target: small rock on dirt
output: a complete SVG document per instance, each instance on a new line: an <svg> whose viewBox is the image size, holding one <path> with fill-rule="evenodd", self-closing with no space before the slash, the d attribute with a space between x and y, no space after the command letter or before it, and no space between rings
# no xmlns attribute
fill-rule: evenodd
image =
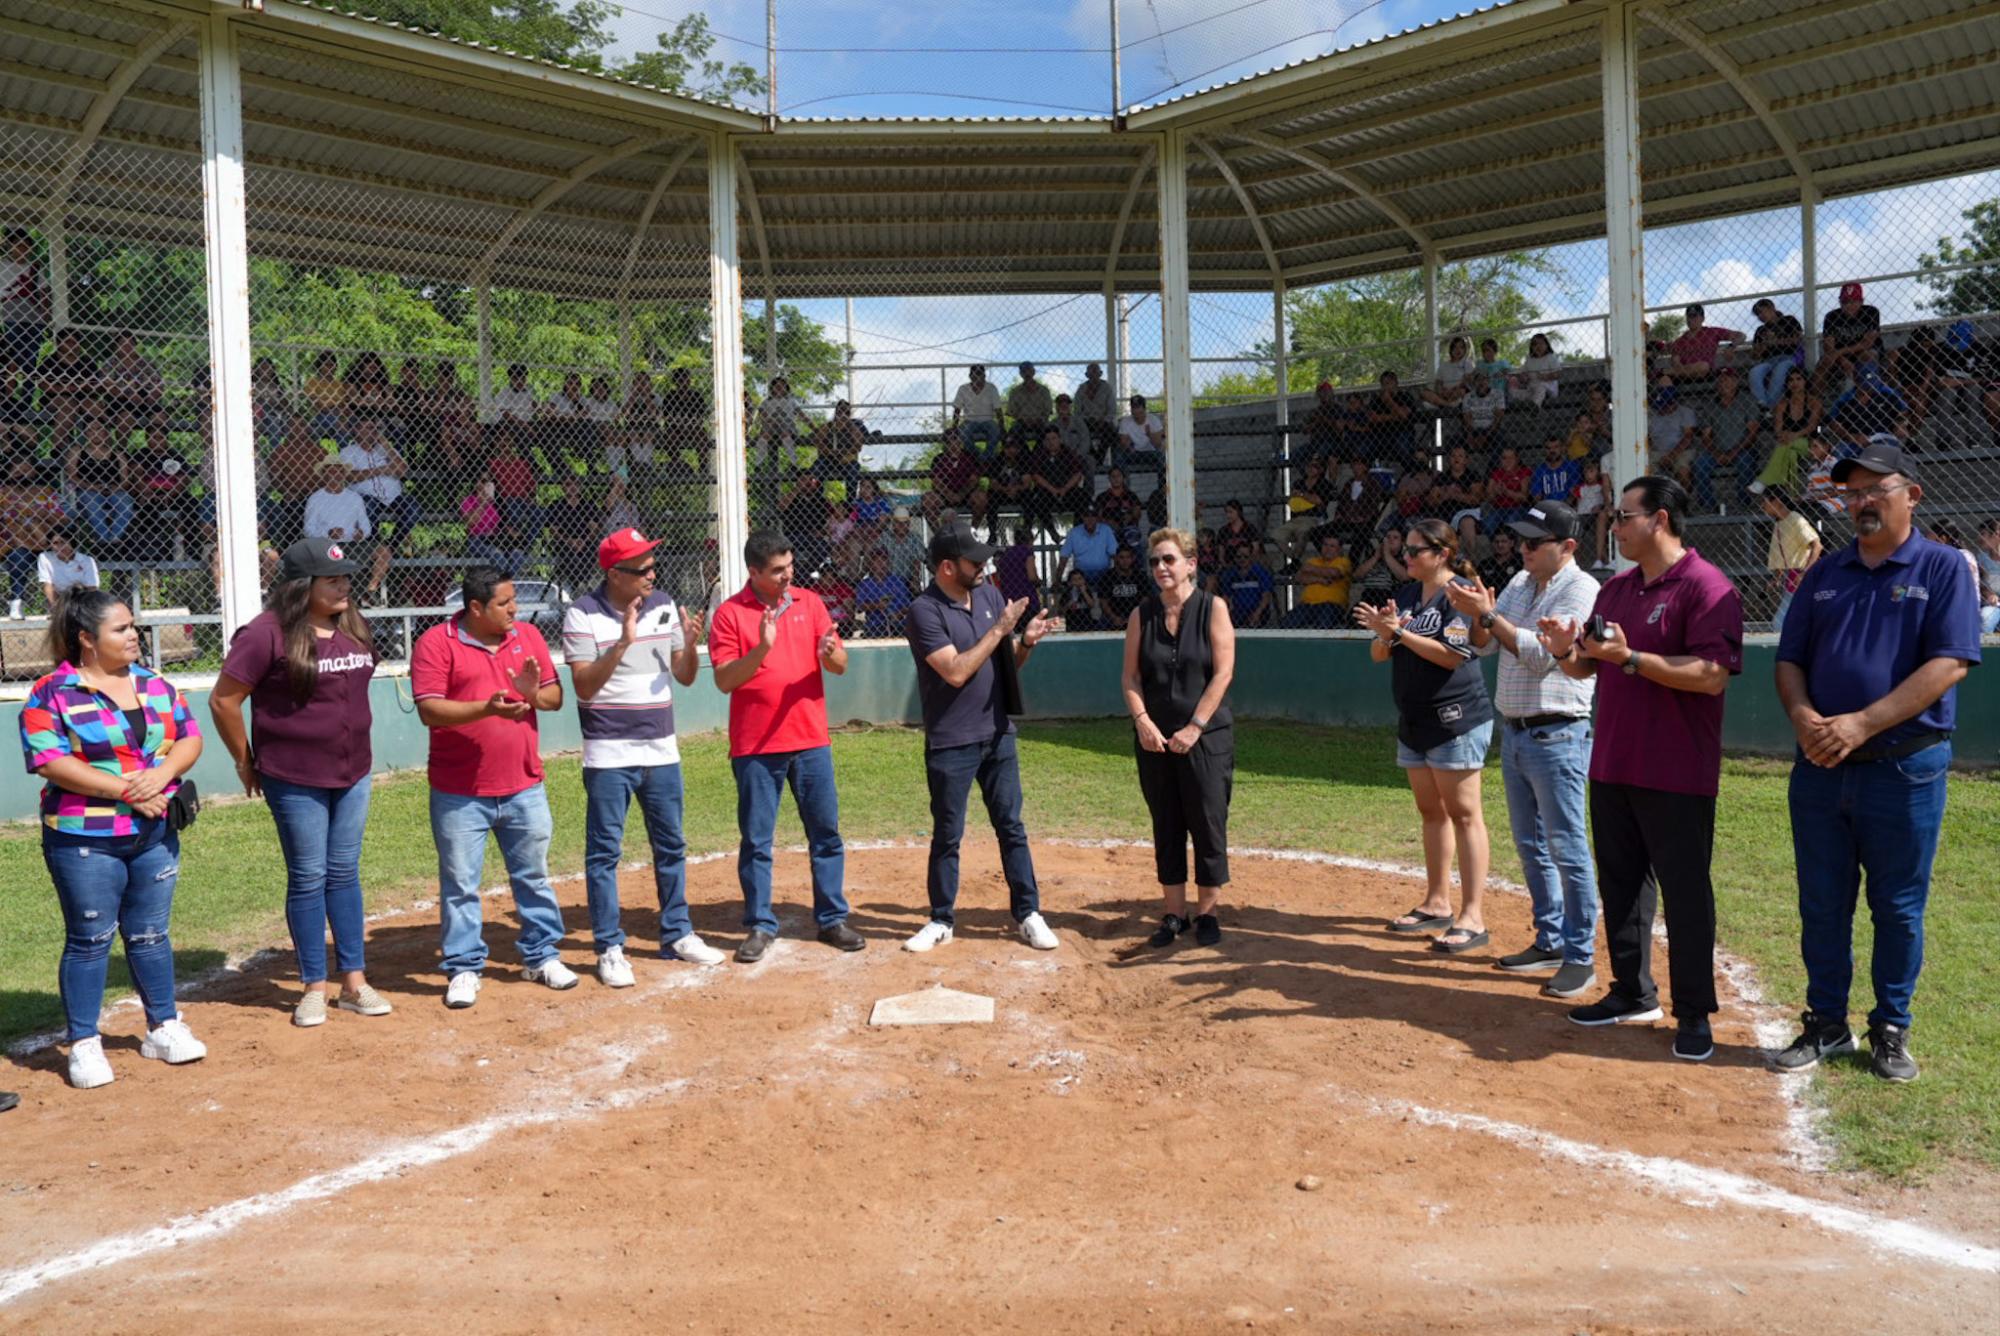
<svg viewBox="0 0 2000 1336"><path fill-rule="evenodd" d="M1303 1192L1317 1192L1323 1187L1323 1180L1317 1175L1308 1174L1299 1178L1295 1185L1297 1189Z"/></svg>

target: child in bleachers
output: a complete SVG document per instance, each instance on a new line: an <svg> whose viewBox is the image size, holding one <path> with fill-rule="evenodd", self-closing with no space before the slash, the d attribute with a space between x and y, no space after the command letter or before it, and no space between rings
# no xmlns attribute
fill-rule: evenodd
<svg viewBox="0 0 2000 1336"><path fill-rule="evenodd" d="M339 376L338 358L332 351L324 351L314 357L311 372L302 389L310 430L316 440L332 440L338 445L345 445L345 433L343 416L346 399L346 386Z"/></svg>
<svg viewBox="0 0 2000 1336"><path fill-rule="evenodd" d="M1600 459L1593 456L1584 458L1582 478L1576 493L1575 508L1578 514L1594 526L1595 537L1592 560L1592 565L1604 565L1607 560L1607 533L1614 500L1609 479L1603 475Z"/></svg>

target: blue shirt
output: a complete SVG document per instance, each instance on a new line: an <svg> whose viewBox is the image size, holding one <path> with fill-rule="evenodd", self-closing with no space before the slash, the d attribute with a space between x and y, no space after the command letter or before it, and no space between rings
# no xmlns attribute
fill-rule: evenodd
<svg viewBox="0 0 2000 1336"><path fill-rule="evenodd" d="M881 609L869 608L866 614L866 632L869 637L886 637L892 635L911 602L911 595L907 583L899 576L892 574L878 579L872 575L863 578L855 589L856 605L869 605L883 601L884 605Z"/></svg>
<svg viewBox="0 0 2000 1336"><path fill-rule="evenodd" d="M1569 503L1582 479L1582 461L1566 458L1560 465L1552 466L1544 463L1535 470L1530 483L1530 496L1536 499L1551 499Z"/></svg>
<svg viewBox="0 0 2000 1336"><path fill-rule="evenodd" d="M1111 525L1100 522L1094 535L1081 523L1077 523L1066 535L1059 551L1059 558L1074 558L1076 567L1094 579L1111 566L1118 544L1118 539Z"/></svg>
<svg viewBox="0 0 2000 1336"><path fill-rule="evenodd" d="M1256 610L1264 595L1274 590L1274 581L1269 571L1260 563L1253 561L1247 570L1231 565L1225 569L1219 581L1229 601L1232 618L1240 625Z"/></svg>
<svg viewBox="0 0 2000 1336"><path fill-rule="evenodd" d="M994 656L1012 652L1010 646L1002 644L961 687L953 687L926 662L938 649L970 650L1004 612L1007 601L990 581L972 589L968 608L953 601L934 580L910 605L906 619L906 634L916 665L927 750L986 743L1015 729L1007 713Z"/></svg>
<svg viewBox="0 0 2000 1336"><path fill-rule="evenodd" d="M1976 665L1981 661L1978 593L1965 553L1915 533L1873 570L1863 564L1855 542L1807 570L1781 629L1777 658L1805 670L1808 697L1819 714L1830 716L1858 711L1884 696L1930 659L1950 656ZM1955 687L1915 717L1870 739L1866 746L1889 744L1925 731L1951 731L1955 725Z"/></svg>

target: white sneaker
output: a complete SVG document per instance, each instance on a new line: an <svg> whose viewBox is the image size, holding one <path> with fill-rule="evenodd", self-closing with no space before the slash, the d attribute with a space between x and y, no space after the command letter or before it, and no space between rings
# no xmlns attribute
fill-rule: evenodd
<svg viewBox="0 0 2000 1336"><path fill-rule="evenodd" d="M444 1002L448 1008L461 1009L473 1006L482 987L482 978L477 972L465 971L453 975L449 982Z"/></svg>
<svg viewBox="0 0 2000 1336"><path fill-rule="evenodd" d="M1023 941L1031 947L1038 950L1053 950L1059 946L1059 940L1039 913L1032 913L1019 922L1019 930Z"/></svg>
<svg viewBox="0 0 2000 1336"><path fill-rule="evenodd" d="M599 956L596 971L602 985L612 988L628 988L634 986L635 982L633 971L622 947L615 946L607 949ZM558 984L549 979L551 987L568 986Z"/></svg>
<svg viewBox="0 0 2000 1336"><path fill-rule="evenodd" d="M723 963L727 958L726 953L710 946L697 934L690 933L670 944L669 951L671 955L687 962L705 965Z"/></svg>
<svg viewBox="0 0 2000 1336"><path fill-rule="evenodd" d="M935 921L930 921L904 943L904 950L916 953L925 953L954 939L954 928L950 925Z"/></svg>
<svg viewBox="0 0 2000 1336"><path fill-rule="evenodd" d="M193 1034L183 1019L177 1016L148 1033L141 1045L140 1051L142 1058L155 1059L174 1065L197 1061L207 1056L207 1048Z"/></svg>
<svg viewBox="0 0 2000 1336"><path fill-rule="evenodd" d="M10 600L8 614L9 620L20 620L24 617L22 600L18 599Z"/></svg>
<svg viewBox="0 0 2000 1336"><path fill-rule="evenodd" d="M300 1028L314 1028L325 1024L328 1010L325 991L307 990L295 1007L292 1024Z"/></svg>
<svg viewBox="0 0 2000 1336"><path fill-rule="evenodd" d="M529 981L541 983L553 990L562 991L575 987L579 981L578 976L558 958L551 958L539 966L525 970L525 976Z"/></svg>
<svg viewBox="0 0 2000 1336"><path fill-rule="evenodd" d="M94 1036L72 1043L69 1056L68 1077L70 1085L77 1089L91 1089L109 1084L115 1079L115 1075L103 1052L101 1038Z"/></svg>

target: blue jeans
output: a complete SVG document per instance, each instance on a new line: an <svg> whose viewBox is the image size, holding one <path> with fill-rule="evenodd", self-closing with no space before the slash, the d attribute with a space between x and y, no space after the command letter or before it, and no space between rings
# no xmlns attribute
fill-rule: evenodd
<svg viewBox="0 0 2000 1336"><path fill-rule="evenodd" d="M27 548L13 548L5 554L5 567L10 579L11 598L18 600L27 600L36 583L37 553Z"/></svg>
<svg viewBox="0 0 2000 1336"><path fill-rule="evenodd" d="M743 924L746 929L776 935L779 927L772 909L772 855L777 811L788 783L807 835L811 868L815 921L823 929L843 922L850 912L844 896L844 847L838 828L838 800L830 746L803 750L732 757L732 766L738 790L737 810L740 838L737 872L744 900Z"/></svg>
<svg viewBox="0 0 2000 1336"><path fill-rule="evenodd" d="M2000 605L1989 605L1981 607L1980 614L1981 634L1993 634L2000 629Z"/></svg>
<svg viewBox="0 0 2000 1336"><path fill-rule="evenodd" d="M1903 758L1851 763L1828 769L1797 758L1790 780L1789 801L1799 888L1802 955L1807 974L1807 1007L1818 1016L1846 1018L1853 971L1852 923L1863 873L1874 932L1872 979L1876 1001L1868 1021L1906 1028L1912 1024L1910 1008L1923 956L1923 923L1932 866L1946 803L1951 746L1947 740Z"/></svg>
<svg viewBox="0 0 2000 1336"><path fill-rule="evenodd" d="M1016 735L1007 732L986 742L928 750L925 760L933 827L928 863L927 882L931 921L952 925L959 880L959 852L972 785L976 780L999 844L1012 915L1017 923L1039 910L1038 890L1026 830L1021 818L1022 795Z"/></svg>
<svg viewBox="0 0 2000 1336"><path fill-rule="evenodd" d="M997 419L967 419L958 424L961 438L968 449L983 455L999 449L1002 441L1002 429ZM975 439L982 441L987 449L977 451L974 445Z"/></svg>
<svg viewBox="0 0 2000 1336"><path fill-rule="evenodd" d="M483 938L480 881L489 831L497 839L521 922L517 946L523 964L532 969L554 957L564 932L561 913L547 876L547 852L552 836L552 820L544 786L540 784L503 797L475 797L430 791L430 820L439 858L443 967L446 975L482 970L488 956Z"/></svg>
<svg viewBox="0 0 2000 1336"><path fill-rule="evenodd" d="M1783 386L1788 373L1796 363L1791 354L1754 364L1749 373L1749 387L1754 398L1767 409L1773 406L1782 395Z"/></svg>
<svg viewBox="0 0 2000 1336"><path fill-rule="evenodd" d="M1787 590L1781 593L1773 615L1773 624L1775 628L1781 631L1788 613L1789 608L1793 600L1795 591Z"/></svg>
<svg viewBox="0 0 2000 1336"><path fill-rule="evenodd" d="M149 1029L155 1028L178 1015L174 992L174 966L168 927L179 862L179 837L161 820L139 821L136 833L126 837L93 837L43 830L43 855L63 913L66 937L57 975L70 1042L97 1035L112 939L122 934L130 976L142 1002Z"/></svg>
<svg viewBox="0 0 2000 1336"><path fill-rule="evenodd" d="M261 779L265 797L275 820L287 870L286 919L298 960L300 980L309 985L327 980L326 934L331 926L337 968L342 974L365 970L364 914L359 865L373 776L365 776L350 787L334 788L299 785L269 777Z"/></svg>
<svg viewBox="0 0 2000 1336"><path fill-rule="evenodd" d="M1587 781L1593 727L1587 718L1563 725L1520 730L1502 722L1502 767L1511 831L1531 896L1538 950L1561 950L1565 963L1591 964L1599 905L1586 820Z"/></svg>
<svg viewBox="0 0 2000 1336"><path fill-rule="evenodd" d="M659 906L662 946L667 946L693 931L685 894L685 847L682 824L683 790L681 766L677 764L582 769L587 800L585 874L595 948L599 954L624 944L626 936L620 923L618 880L626 820L632 799L637 796L650 845Z"/></svg>
<svg viewBox="0 0 2000 1336"><path fill-rule="evenodd" d="M409 538L411 531L422 519L422 508L409 491L405 490L392 501L384 502L364 496L365 509L377 541L389 547L392 552ZM384 522L391 522L396 526L393 541L382 536Z"/></svg>
<svg viewBox="0 0 2000 1336"><path fill-rule="evenodd" d="M76 495L78 508L95 537L107 543L115 543L122 539L132 523L135 512L134 498L125 491L107 492L79 490Z"/></svg>

